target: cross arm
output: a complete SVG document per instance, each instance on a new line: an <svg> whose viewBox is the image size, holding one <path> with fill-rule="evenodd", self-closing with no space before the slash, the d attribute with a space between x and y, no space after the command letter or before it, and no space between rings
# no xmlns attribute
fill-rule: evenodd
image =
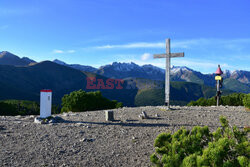
<svg viewBox="0 0 250 167"><path fill-rule="evenodd" d="M165 58L169 56L172 57L184 57L184 52L180 53L176 53L164 54L154 54L154 58Z"/></svg>
<svg viewBox="0 0 250 167"><path fill-rule="evenodd" d="M165 58L170 55L168 54L154 54L154 58Z"/></svg>
<svg viewBox="0 0 250 167"><path fill-rule="evenodd" d="M171 53L171 57L184 57L184 52L180 53Z"/></svg>

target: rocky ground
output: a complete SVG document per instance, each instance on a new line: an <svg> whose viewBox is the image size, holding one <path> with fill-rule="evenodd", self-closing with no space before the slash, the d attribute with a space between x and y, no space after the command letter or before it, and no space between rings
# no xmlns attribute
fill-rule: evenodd
<svg viewBox="0 0 250 167"><path fill-rule="evenodd" d="M154 151L153 143L157 135L162 132L169 131L175 131L183 126L189 129L197 125L207 125L213 130L220 126L219 121L219 116L223 115L227 117L231 125L235 125L241 128L245 126L249 126L250 120L250 112L246 112L244 107L180 107L174 106L172 110L166 111L164 107L153 107L125 108L113 110L116 121L110 122L105 121L105 111L97 111L78 113L72 113L57 115L63 119L58 123L40 124L34 123L34 116L17 116L13 117L5 116L0 116L0 166L94 166L144 166L151 166L149 158ZM144 110L151 119L142 119L138 117Z"/></svg>

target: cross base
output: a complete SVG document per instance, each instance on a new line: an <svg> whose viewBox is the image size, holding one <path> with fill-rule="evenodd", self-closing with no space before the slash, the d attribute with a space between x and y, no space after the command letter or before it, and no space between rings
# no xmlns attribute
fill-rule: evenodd
<svg viewBox="0 0 250 167"><path fill-rule="evenodd" d="M170 104L167 102L165 102L165 106L167 107L167 110L170 110Z"/></svg>

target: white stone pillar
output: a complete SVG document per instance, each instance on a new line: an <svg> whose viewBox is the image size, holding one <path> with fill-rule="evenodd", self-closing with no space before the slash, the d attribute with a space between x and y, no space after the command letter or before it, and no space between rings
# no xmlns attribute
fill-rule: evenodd
<svg viewBox="0 0 250 167"><path fill-rule="evenodd" d="M52 99L52 90L41 90L40 93L40 118L46 118L51 116Z"/></svg>

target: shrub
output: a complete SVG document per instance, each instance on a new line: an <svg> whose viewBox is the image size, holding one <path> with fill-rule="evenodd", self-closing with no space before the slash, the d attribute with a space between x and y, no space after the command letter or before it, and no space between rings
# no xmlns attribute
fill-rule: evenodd
<svg viewBox="0 0 250 167"><path fill-rule="evenodd" d="M248 94L244 97L243 102L244 106L250 109L250 94Z"/></svg>
<svg viewBox="0 0 250 167"><path fill-rule="evenodd" d="M6 103L4 102L0 102L0 115L14 116L19 114L18 113L16 109L15 105Z"/></svg>
<svg viewBox="0 0 250 167"><path fill-rule="evenodd" d="M242 106L244 105L243 102L246 96L248 96L248 95L241 93L234 93L226 96L222 96L220 100L220 104L222 105L235 106ZM192 101L186 105L191 106L209 106L216 105L216 102L215 97L213 97L208 99L202 98L201 98L196 101ZM247 100L245 101L250 101L249 99L245 99ZM250 103L250 102L247 102L249 103Z"/></svg>
<svg viewBox="0 0 250 167"><path fill-rule="evenodd" d="M39 115L40 113L40 107L39 103L34 101L18 100L5 100L0 102L0 115L12 116L19 115ZM58 106L52 105L52 114L56 114L60 113L60 107Z"/></svg>
<svg viewBox="0 0 250 167"><path fill-rule="evenodd" d="M64 96L62 99L62 112L66 112L70 111L74 112L87 111L105 109L109 109L122 107L122 103L119 103L116 101L115 100L111 101L108 99L102 96L101 92L100 91L92 92L86 92L82 90L77 90L79 91L74 91L69 94L64 95Z"/></svg>
<svg viewBox="0 0 250 167"><path fill-rule="evenodd" d="M222 167L237 166L242 167L246 167L250 165L249 161L250 151L250 145L247 138L247 131L240 131L235 125L232 129L225 117L220 117L220 120L222 127L217 129L214 133L210 133L209 128L206 126L202 127L196 126L190 131L182 128L173 134L167 133L163 133L159 134L155 140L154 146L156 151L151 155L150 160L154 165L159 167L163 166L170 167L203 167L207 166Z"/></svg>

